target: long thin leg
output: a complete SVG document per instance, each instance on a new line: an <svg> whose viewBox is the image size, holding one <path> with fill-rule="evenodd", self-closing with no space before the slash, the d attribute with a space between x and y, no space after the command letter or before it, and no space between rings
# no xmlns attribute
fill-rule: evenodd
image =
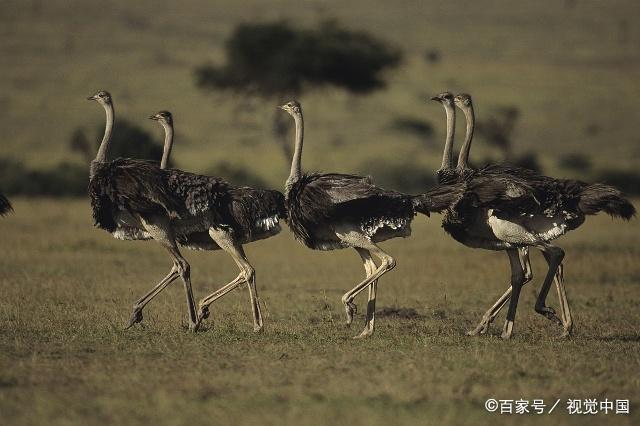
<svg viewBox="0 0 640 426"><path fill-rule="evenodd" d="M377 280L373 280L369 286L369 291L365 327L361 334L354 337L357 338L367 337L373 333L375 321L375 310L377 286ZM362 258L365 271L366 278L370 277L375 271L376 265L368 250L359 248L355 248Z"/></svg>
<svg viewBox="0 0 640 426"><path fill-rule="evenodd" d="M248 286L253 315L254 327L254 332L260 332L263 328L263 321L257 293L255 271L247 259L241 244L238 243L229 232L221 229L211 228L208 233L221 248L231 255L243 274Z"/></svg>
<svg viewBox="0 0 640 426"><path fill-rule="evenodd" d="M205 319L209 317L209 305L221 297L232 291L245 282L244 276L244 272L240 272L238 276L233 280L227 284L204 298L199 302L199 306L198 321L200 322Z"/></svg>
<svg viewBox="0 0 640 426"><path fill-rule="evenodd" d="M552 283L555 279L559 265L561 264L564 257L564 252L561 248L546 244L541 246L539 246L549 266L548 271L535 304L535 311L549 319L558 323L558 324L562 324L562 322L553 309L546 306L546 299Z"/></svg>
<svg viewBox="0 0 640 426"><path fill-rule="evenodd" d="M549 245L544 245L541 249L546 260L549 266L549 271L541 289L534 309L539 313L563 326L563 336L567 336L570 334L572 327L571 315L564 285L562 262L564 256L564 252L561 248ZM560 303L561 315L561 320L556 314L554 310L546 306L546 298L551 285L552 279L555 283Z"/></svg>
<svg viewBox="0 0 640 426"><path fill-rule="evenodd" d="M479 323L474 330L467 332L467 335L471 336L481 334L485 334L488 330L489 325L493 322L496 317L509 300L512 292L512 288L510 285L505 292L483 316L482 320ZM529 247L518 248L519 259L524 272L524 280L523 285L531 281L533 277L529 254Z"/></svg>
<svg viewBox="0 0 640 426"><path fill-rule="evenodd" d="M173 244L166 247L169 252L174 258L178 268L178 272L182 279L184 285L186 298L187 300L189 316L189 330L195 332L198 326L195 305L190 278L190 265L182 255L175 244Z"/></svg>
<svg viewBox="0 0 640 426"><path fill-rule="evenodd" d="M128 329L137 323L141 322L143 319L142 310L149 302L175 280L179 277L178 270L175 263L168 275L161 280L156 286L138 300L134 305L131 317L125 329Z"/></svg>
<svg viewBox="0 0 640 426"><path fill-rule="evenodd" d="M395 267L396 263L393 257L389 255L371 241L368 245L360 239L358 241L359 247L367 250L381 260L381 264L370 276L366 278L352 289L343 295L342 300L348 315L354 313L349 311L349 307L356 296L363 290L372 283L377 280L383 275ZM371 328L365 328L359 337L365 337L372 334L374 325L373 323L369 323ZM375 297L375 292L371 295Z"/></svg>
<svg viewBox="0 0 640 426"><path fill-rule="evenodd" d="M519 295L524 282L524 272L520 260L517 249L507 249L507 253L509 257L511 269L511 280L512 292L507 316L501 337L504 339L509 339L512 335Z"/></svg>
<svg viewBox="0 0 640 426"><path fill-rule="evenodd" d="M573 323L569 304L564 283L563 264L561 263L558 267L556 275L554 279L560 303L563 326L563 337L569 337L571 334L573 326Z"/></svg>

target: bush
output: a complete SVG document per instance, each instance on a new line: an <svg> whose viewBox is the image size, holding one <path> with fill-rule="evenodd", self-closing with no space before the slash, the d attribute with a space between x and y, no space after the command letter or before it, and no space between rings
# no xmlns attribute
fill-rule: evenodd
<svg viewBox="0 0 640 426"><path fill-rule="evenodd" d="M591 163L588 157L582 154L578 153L572 153L561 156L558 162L558 166L574 171L583 172L587 172L591 167Z"/></svg>
<svg viewBox="0 0 640 426"><path fill-rule="evenodd" d="M373 176L375 184L385 188L392 189L407 193L414 194L423 192L436 183L435 172L434 172L416 164L409 163L405 164L391 164L378 159L364 164L360 168L364 174L369 174Z"/></svg>
<svg viewBox="0 0 640 426"><path fill-rule="evenodd" d="M220 177L234 185L239 186L248 186L256 188L267 188L265 181L258 176L252 173L247 169L235 166L225 161L221 161L215 165L212 169L207 172L208 175Z"/></svg>
<svg viewBox="0 0 640 426"><path fill-rule="evenodd" d="M365 93L384 86L384 81L380 75L383 70L394 67L400 62L401 55L399 51L366 33L347 30L332 22L326 22L315 29L295 29L285 22L240 24L234 31L225 46L227 62L224 66L203 65L194 70L198 87L236 90L267 97L301 93L306 86L332 85L356 93Z"/></svg>
<svg viewBox="0 0 640 426"><path fill-rule="evenodd" d="M528 152L514 158L511 162L513 165L531 170L537 173L542 173L542 168L540 164L536 154L532 152Z"/></svg>
<svg viewBox="0 0 640 426"><path fill-rule="evenodd" d="M391 124L391 128L398 131L407 133L411 133L418 137L422 139L427 139L432 137L434 132L433 127L428 121L423 120L410 117L396 117Z"/></svg>
<svg viewBox="0 0 640 426"><path fill-rule="evenodd" d="M62 163L53 168L44 170L30 170L18 161L2 158L0 162L0 180L3 191L11 195L44 196L79 196L87 194L88 176L88 167L70 163Z"/></svg>
<svg viewBox="0 0 640 426"><path fill-rule="evenodd" d="M125 119L116 120L110 146L109 155L110 160L121 157L160 161L163 150L163 141L159 141L153 138L150 133L133 123ZM88 162L94 158L96 154L104 132L104 127L98 127L95 133L96 137L89 139L83 129L79 128L74 131L69 142L69 148L74 152L81 154L83 159Z"/></svg>

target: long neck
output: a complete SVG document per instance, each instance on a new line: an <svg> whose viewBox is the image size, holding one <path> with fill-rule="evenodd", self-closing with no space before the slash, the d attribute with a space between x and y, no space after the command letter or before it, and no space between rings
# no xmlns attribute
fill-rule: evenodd
<svg viewBox="0 0 640 426"><path fill-rule="evenodd" d="M456 119L455 114L455 108L450 105L445 104L444 106L446 114L446 118L447 130L446 137L442 161L441 170L453 168L452 160L453 150L453 146L455 130L455 123Z"/></svg>
<svg viewBox="0 0 640 426"><path fill-rule="evenodd" d="M114 109L112 103L106 103L102 105L104 106L106 113L106 121L105 132L101 143L94 161L103 163L106 162L107 155L109 147L111 140L111 136L113 128L114 122Z"/></svg>
<svg viewBox="0 0 640 426"><path fill-rule="evenodd" d="M295 148L292 160L290 174L287 180L287 185L288 185L298 180L301 176L301 160L303 144L303 140L304 126L302 113L294 115L295 125L296 125L295 132Z"/></svg>
<svg viewBox="0 0 640 426"><path fill-rule="evenodd" d="M475 125L475 118L473 108L470 104L470 106L463 109L467 122L466 131L466 135L464 143L459 154L457 166L457 170L463 170L468 168L468 163L469 155L471 144L473 137Z"/></svg>
<svg viewBox="0 0 640 426"><path fill-rule="evenodd" d="M167 167L168 161L170 157L171 152L173 143L173 138L174 132L172 124L168 123L162 122L162 125L165 131L165 139L164 143L163 154L160 166L161 169L165 169Z"/></svg>

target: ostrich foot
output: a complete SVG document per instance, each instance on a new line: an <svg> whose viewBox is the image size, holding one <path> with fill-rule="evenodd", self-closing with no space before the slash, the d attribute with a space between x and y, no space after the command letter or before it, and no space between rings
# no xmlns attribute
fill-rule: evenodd
<svg viewBox="0 0 640 426"><path fill-rule="evenodd" d="M353 336L353 339L360 339L368 337L372 335L374 331L374 330L372 327L366 326L361 333L355 336Z"/></svg>
<svg viewBox="0 0 640 426"><path fill-rule="evenodd" d="M347 318L346 325L350 326L352 322L355 314L357 313L357 307L353 302L344 300L346 301L343 301L346 313Z"/></svg>
<svg viewBox="0 0 640 426"><path fill-rule="evenodd" d="M506 320L501 337L502 339L507 340L511 338L513 330L513 321Z"/></svg>
<svg viewBox="0 0 640 426"><path fill-rule="evenodd" d="M536 312L544 316L548 319L552 321L557 323L559 325L563 325L562 321L560 319L556 314L555 310L549 307L543 306L536 306L536 309L535 307Z"/></svg>
<svg viewBox="0 0 640 426"><path fill-rule="evenodd" d="M490 320L483 318L479 324L478 324L474 330L471 330L466 333L467 336L485 335L488 330L489 326L491 322Z"/></svg>
<svg viewBox="0 0 640 426"><path fill-rule="evenodd" d="M134 324L142 322L143 318L142 312L142 308L134 307L134 310L128 323L125 327L124 329L126 330L132 327Z"/></svg>

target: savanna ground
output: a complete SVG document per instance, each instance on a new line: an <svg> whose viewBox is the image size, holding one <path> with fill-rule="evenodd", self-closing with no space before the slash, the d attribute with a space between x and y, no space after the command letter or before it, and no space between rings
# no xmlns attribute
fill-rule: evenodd
<svg viewBox="0 0 640 426"><path fill-rule="evenodd" d="M246 250L257 271L259 293L267 319L264 334L253 334L247 288L238 289L212 305L212 314L203 331L193 334L185 330L186 310L181 283L174 283L145 309L143 324L124 332L133 301L160 279L171 266L167 255L154 243L116 241L104 232L92 228L87 201L14 200L16 213L0 221L0 419L1 424L207 424L392 424L540 422L534 415L505 417L484 412L486 398L564 400L551 416L552 422L583 423L586 416L569 416L565 410L566 398L631 399L631 416L598 415L590 421L637 424L640 395L640 271L637 223L615 223L606 217L590 218L582 228L559 241L567 251L565 277L576 326L572 339L559 339L560 328L533 312L533 305L545 268L540 254L533 254L534 280L523 290L513 340L504 342L498 337L505 316L501 315L485 337L468 337L464 334L506 287L509 273L506 254L470 250L445 237L437 217L416 219L412 238L384 243L399 265L379 282L377 333L367 340L352 340L364 322L361 312L351 329L345 326L340 296L364 276L358 255L349 251L313 252L294 241L287 228L278 237L249 245ZM220 252L188 252L196 296L200 298L233 278L237 272L231 258ZM556 294L552 289L548 305L557 307ZM366 295L355 300L364 312Z"/></svg>

